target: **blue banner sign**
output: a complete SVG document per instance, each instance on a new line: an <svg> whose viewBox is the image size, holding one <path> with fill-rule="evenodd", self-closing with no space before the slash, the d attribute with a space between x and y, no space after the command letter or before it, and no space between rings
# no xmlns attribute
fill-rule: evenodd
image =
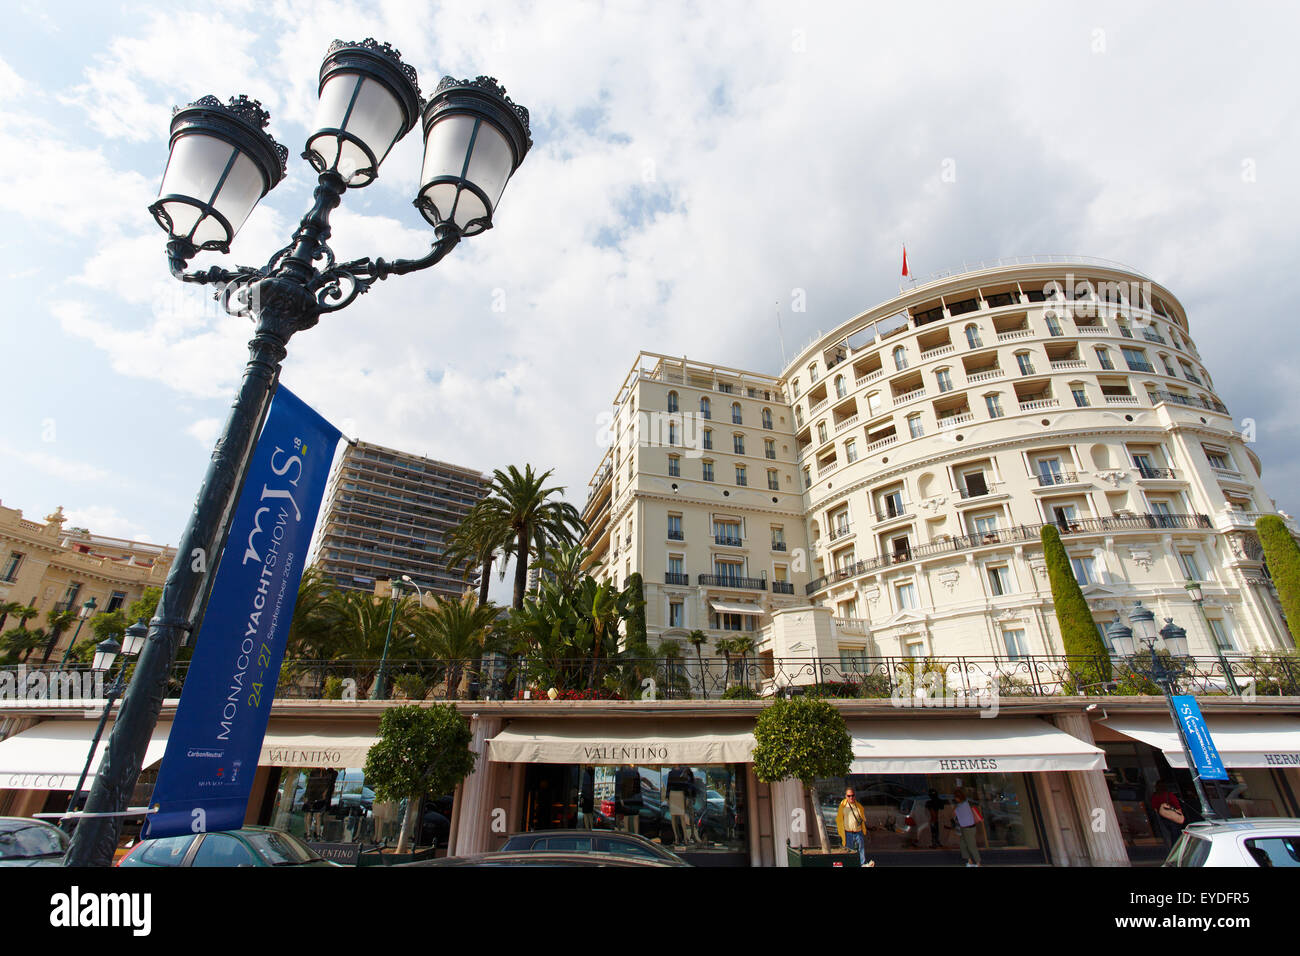
<svg viewBox="0 0 1300 956"><path fill-rule="evenodd" d="M1184 695L1171 698L1197 773L1203 779L1228 781L1228 776L1194 696Z"/></svg>
<svg viewBox="0 0 1300 956"><path fill-rule="evenodd" d="M196 832L237 829L242 826L276 688L302 572L340 432L281 385L274 396L239 499L180 700L150 804L157 811L149 816L142 839Z"/></svg>

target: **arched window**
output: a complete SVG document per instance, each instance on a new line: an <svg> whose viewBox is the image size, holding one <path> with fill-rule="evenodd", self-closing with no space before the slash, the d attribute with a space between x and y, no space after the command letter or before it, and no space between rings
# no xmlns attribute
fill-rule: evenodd
<svg viewBox="0 0 1300 956"><path fill-rule="evenodd" d="M819 442L823 443L827 441L828 435L825 421L820 421L817 426L817 430L819 439Z"/></svg>
<svg viewBox="0 0 1300 956"><path fill-rule="evenodd" d="M676 412L679 410L678 401L678 394L674 391L669 391L667 398L667 412Z"/></svg>
<svg viewBox="0 0 1300 956"><path fill-rule="evenodd" d="M810 379L810 383L815 383L818 379L818 375L816 363L814 362L808 366L808 370Z"/></svg>
<svg viewBox="0 0 1300 956"><path fill-rule="evenodd" d="M733 402L731 409L732 409L732 422L736 424L743 424L742 418L741 405L737 402Z"/></svg>
<svg viewBox="0 0 1300 956"><path fill-rule="evenodd" d="M947 367L936 369L935 374L938 389L940 393L951 391L953 388L950 371Z"/></svg>
<svg viewBox="0 0 1300 956"><path fill-rule="evenodd" d="M771 409L765 408L761 411L762 427L769 430L773 428Z"/></svg>
<svg viewBox="0 0 1300 956"><path fill-rule="evenodd" d="M796 423L797 427L802 428L803 422L803 414L801 406L796 406L795 411Z"/></svg>
<svg viewBox="0 0 1300 956"><path fill-rule="evenodd" d="M835 380L835 387L837 398L844 398L847 393L844 376L838 375Z"/></svg>
<svg viewBox="0 0 1300 956"><path fill-rule="evenodd" d="M893 358L897 370L902 370L908 367L905 347L900 345L893 350Z"/></svg>
<svg viewBox="0 0 1300 956"><path fill-rule="evenodd" d="M706 396L702 396L700 400L700 413L702 418L707 419L711 419L711 408L710 399Z"/></svg>
<svg viewBox="0 0 1300 956"><path fill-rule="evenodd" d="M1015 356L1020 373L1024 375L1034 374L1034 368L1032 362L1030 351L1020 351L1015 353Z"/></svg>
<svg viewBox="0 0 1300 956"><path fill-rule="evenodd" d="M974 324L970 324L965 327L965 334L969 348L979 348L982 344L979 332L978 326Z"/></svg>

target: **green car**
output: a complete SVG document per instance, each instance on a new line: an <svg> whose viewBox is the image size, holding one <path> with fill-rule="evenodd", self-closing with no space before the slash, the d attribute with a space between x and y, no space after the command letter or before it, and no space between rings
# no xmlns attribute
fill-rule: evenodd
<svg viewBox="0 0 1300 956"><path fill-rule="evenodd" d="M300 839L284 831L265 826L248 826L237 830L143 840L117 862L118 867L160 867L335 866L339 865L322 859Z"/></svg>

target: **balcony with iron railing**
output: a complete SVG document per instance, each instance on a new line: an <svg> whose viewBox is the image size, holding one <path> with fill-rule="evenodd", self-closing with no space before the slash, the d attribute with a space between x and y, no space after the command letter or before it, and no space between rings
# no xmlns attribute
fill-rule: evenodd
<svg viewBox="0 0 1300 956"><path fill-rule="evenodd" d="M680 530L669 529L667 536L669 540L681 541L684 540L684 532Z"/></svg>
<svg viewBox="0 0 1300 956"><path fill-rule="evenodd" d="M772 593L779 594L794 595L794 590L793 583L788 581L772 581Z"/></svg>
<svg viewBox="0 0 1300 956"><path fill-rule="evenodd" d="M846 522L836 525L832 525L827 532L829 540L834 540L848 536L853 533L851 525Z"/></svg>
<svg viewBox="0 0 1300 956"><path fill-rule="evenodd" d="M787 545L785 541L773 541L771 544L771 551L784 552L787 550Z"/></svg>
<svg viewBox="0 0 1300 956"><path fill-rule="evenodd" d="M1176 475L1174 469L1143 466L1137 466L1137 470L1141 479L1155 479L1176 480Z"/></svg>
<svg viewBox="0 0 1300 956"><path fill-rule="evenodd" d="M720 546L729 547L739 547L743 546L742 538L737 535L725 534L714 534L715 543Z"/></svg>
<svg viewBox="0 0 1300 956"><path fill-rule="evenodd" d="M700 585L705 586L757 590L766 590L767 584L766 579L734 576L728 575L700 574L698 578Z"/></svg>
<svg viewBox="0 0 1300 956"><path fill-rule="evenodd" d="M1040 473L1036 475L1040 487L1050 487L1060 485L1077 483L1079 479L1077 475L1074 471L1064 471L1062 472L1056 472Z"/></svg>
<svg viewBox="0 0 1300 956"><path fill-rule="evenodd" d="M689 574L685 573L670 572L666 572L665 577L665 583L671 585L689 585Z"/></svg>
<svg viewBox="0 0 1300 956"><path fill-rule="evenodd" d="M1020 525L937 540L922 545L912 546L901 552L857 561L847 567L810 581L806 588L806 594L811 595L823 589L831 582L844 580L899 564L932 557L958 553L981 547L1023 542L1040 543L1042 528L1050 525L1057 528L1062 536L1181 530L1215 530L1209 518L1203 514L1136 514L1079 519L1072 521Z"/></svg>
<svg viewBox="0 0 1300 956"><path fill-rule="evenodd" d="M1146 373L1155 373L1154 367L1147 362L1135 360L1126 359L1126 364L1129 370Z"/></svg>

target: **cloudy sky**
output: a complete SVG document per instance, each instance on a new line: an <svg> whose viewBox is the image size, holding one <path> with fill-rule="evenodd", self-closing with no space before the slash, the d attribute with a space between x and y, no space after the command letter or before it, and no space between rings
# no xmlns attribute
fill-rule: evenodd
<svg viewBox="0 0 1300 956"><path fill-rule="evenodd" d="M0 44L0 291L7 412L0 434L0 501L37 519L62 504L73 522L107 534L176 543L244 363L249 327L166 274L163 235L147 213L165 164L171 106L208 94L248 93L271 111L270 132L290 148L290 173L247 222L227 263L260 263L285 241L308 204L314 176L299 154L315 109L318 62L332 38L391 40L430 91L441 74L494 74L532 114L535 147L506 191L493 231L465 242L437 269L388 281L292 342L282 381L350 435L485 470L514 462L554 468L578 505L599 455L599 421L639 347L776 373L782 362L773 309L781 303L787 351L897 292L901 242L917 275L997 256L1071 252L1123 261L1169 287L1187 307L1193 335L1234 417L1256 419L1266 485L1285 511L1300 509L1298 328L1284 296L1297 256L1300 65L1293 49L1300 13L1280 4L738 3L422 2L10 3ZM397 146L375 184L346 196L332 242L340 257L421 255L432 236L412 205L422 149L417 130ZM805 293L806 312L790 311L794 289Z"/></svg>

